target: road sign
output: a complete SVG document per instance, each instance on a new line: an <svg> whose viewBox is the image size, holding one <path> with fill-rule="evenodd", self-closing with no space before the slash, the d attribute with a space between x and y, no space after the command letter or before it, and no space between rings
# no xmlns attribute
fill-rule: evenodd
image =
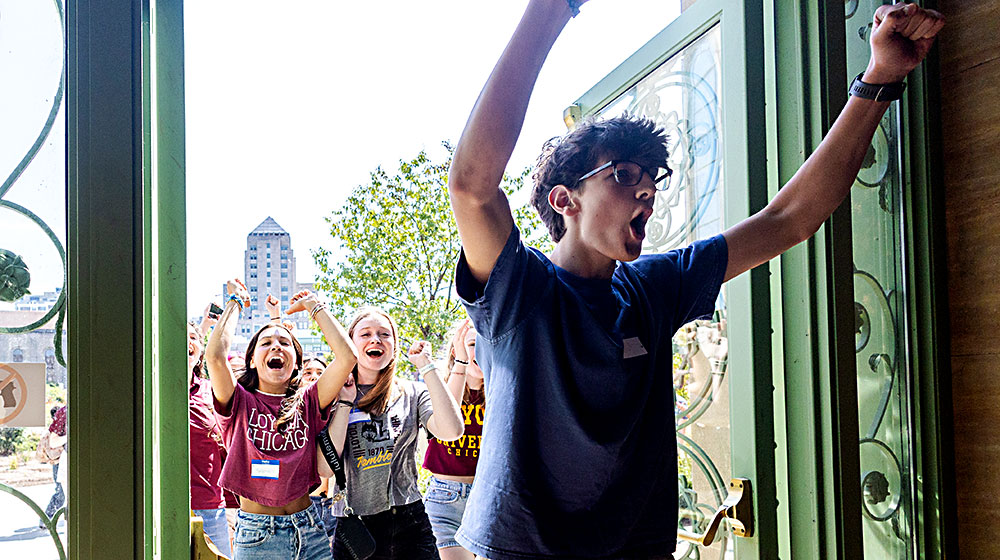
<svg viewBox="0 0 1000 560"><path fill-rule="evenodd" d="M0 363L0 427L45 427L45 363L16 363L8 364Z"/></svg>

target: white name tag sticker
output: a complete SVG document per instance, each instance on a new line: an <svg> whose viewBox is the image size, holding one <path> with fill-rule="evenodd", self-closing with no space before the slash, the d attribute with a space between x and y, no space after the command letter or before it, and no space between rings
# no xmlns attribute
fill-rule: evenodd
<svg viewBox="0 0 1000 560"><path fill-rule="evenodd" d="M353 423L370 421L370 415L365 411L355 408L350 411L349 417L349 424L353 424Z"/></svg>
<svg viewBox="0 0 1000 560"><path fill-rule="evenodd" d="M251 460L251 478L266 479L271 479L276 480L279 478L280 462L279 460Z"/></svg>
<svg viewBox="0 0 1000 560"><path fill-rule="evenodd" d="M637 336L623 340L623 358L628 359L645 355L648 353Z"/></svg>

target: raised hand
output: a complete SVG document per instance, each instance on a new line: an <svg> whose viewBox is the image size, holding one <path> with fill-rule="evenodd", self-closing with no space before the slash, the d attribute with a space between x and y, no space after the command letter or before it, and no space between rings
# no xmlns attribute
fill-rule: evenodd
<svg viewBox="0 0 1000 560"><path fill-rule="evenodd" d="M422 367L431 362L431 346L429 342L425 341L417 341L410 346L407 353L407 358L412 364L418 368Z"/></svg>
<svg viewBox="0 0 1000 560"><path fill-rule="evenodd" d="M289 308L286 310L286 314L292 314L301 311L312 311L313 308L320 303L316 295L308 290L303 290L291 296Z"/></svg>
<svg viewBox="0 0 1000 560"><path fill-rule="evenodd" d="M209 303L205 308L203 312L202 319L200 327L203 335L205 333L218 322L219 316L211 312L212 307L212 303Z"/></svg>
<svg viewBox="0 0 1000 560"><path fill-rule="evenodd" d="M865 83L892 83L901 81L924 59L945 22L944 17L939 12L921 8L912 2L879 6L875 13L870 43L872 50L871 58L864 79Z"/></svg>
<svg viewBox="0 0 1000 560"><path fill-rule="evenodd" d="M461 326L457 329L455 334L452 339L451 343L456 360L466 363L470 362L465 342L465 338L470 326L470 321L467 319L462 322Z"/></svg>
<svg viewBox="0 0 1000 560"><path fill-rule="evenodd" d="M276 297L269 293L268 293L265 301L265 305L269 313L270 319L280 318L281 313L280 310L280 301Z"/></svg>
<svg viewBox="0 0 1000 560"><path fill-rule="evenodd" d="M244 308L249 307L251 302L248 290L243 282L238 279L232 279L227 282L227 293L230 295L234 295L242 301Z"/></svg>

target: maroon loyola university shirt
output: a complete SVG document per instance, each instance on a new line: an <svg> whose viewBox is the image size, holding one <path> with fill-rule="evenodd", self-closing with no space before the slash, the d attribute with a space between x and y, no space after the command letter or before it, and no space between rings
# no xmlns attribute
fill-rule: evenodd
<svg viewBox="0 0 1000 560"><path fill-rule="evenodd" d="M316 462L316 435L328 424L330 408L320 409L317 384L313 384L305 390L302 404L294 419L281 430L275 429L275 421L279 417L283 397L248 391L237 383L228 410L223 409L217 400L213 403L223 429L224 440L229 450L220 484L237 495L266 506L280 507L308 493L320 484Z"/></svg>

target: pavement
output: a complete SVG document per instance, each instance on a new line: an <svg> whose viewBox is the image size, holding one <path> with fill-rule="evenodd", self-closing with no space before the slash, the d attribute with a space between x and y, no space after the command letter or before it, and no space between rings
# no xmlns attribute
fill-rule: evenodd
<svg viewBox="0 0 1000 560"><path fill-rule="evenodd" d="M0 558L5 559L58 560L59 557L55 543L47 529L38 529L38 517L28 506L11 494L0 492ZM55 483L15 487L19 491L31 498L43 511L55 489ZM61 515L58 529L64 548L66 544L66 523Z"/></svg>

